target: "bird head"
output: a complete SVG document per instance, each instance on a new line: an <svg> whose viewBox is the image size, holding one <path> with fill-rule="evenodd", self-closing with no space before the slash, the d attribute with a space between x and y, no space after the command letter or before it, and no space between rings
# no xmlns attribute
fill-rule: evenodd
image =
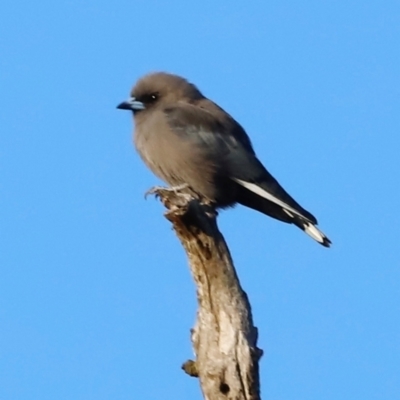
<svg viewBox="0 0 400 400"><path fill-rule="evenodd" d="M127 110L131 110L134 114L159 107L168 107L168 103L172 105L180 101L192 102L204 98L200 91L192 84L185 79L173 74L160 72L148 74L137 81L131 92L130 98L117 106L118 109Z"/></svg>

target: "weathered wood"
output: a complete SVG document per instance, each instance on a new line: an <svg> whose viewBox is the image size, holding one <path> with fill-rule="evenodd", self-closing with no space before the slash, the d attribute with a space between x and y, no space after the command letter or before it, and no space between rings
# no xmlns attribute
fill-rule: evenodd
<svg viewBox="0 0 400 400"><path fill-rule="evenodd" d="M190 332L196 360L188 360L182 367L189 375L198 377L204 397L208 400L260 400L259 368L258 363L263 351L257 347L257 328L253 325L251 309L246 293L241 288L227 245L217 226L215 211L210 207L201 203L189 195L162 188L155 188L152 192L159 197L167 209L166 218L170 221L188 256L190 268L197 288L198 311L196 324Z"/></svg>

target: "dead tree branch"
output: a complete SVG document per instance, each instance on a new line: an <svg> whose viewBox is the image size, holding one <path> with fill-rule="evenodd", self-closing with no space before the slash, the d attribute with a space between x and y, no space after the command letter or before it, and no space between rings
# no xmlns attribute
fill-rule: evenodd
<svg viewBox="0 0 400 400"><path fill-rule="evenodd" d="M211 207L201 203L189 195L162 188L157 188L151 191L159 197L168 210L165 215L171 223L187 254L192 275L196 284L198 305L197 320L191 332L191 337L196 360L186 362L182 367L189 375L198 377L205 400L260 400L259 368L258 363L263 351L257 347L257 329L253 324L251 309L247 296L241 287L227 245L217 226L215 212Z"/></svg>

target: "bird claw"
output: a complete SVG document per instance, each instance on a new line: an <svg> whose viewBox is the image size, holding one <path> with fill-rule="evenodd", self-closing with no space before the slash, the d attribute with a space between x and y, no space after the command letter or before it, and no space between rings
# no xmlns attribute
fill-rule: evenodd
<svg viewBox="0 0 400 400"><path fill-rule="evenodd" d="M145 194L145 199L149 195L155 195L156 198L161 200L161 201L168 210L166 215L175 214L176 210L188 204L193 198L189 193L182 192L181 190L190 187L186 184L181 185L168 188L157 186L150 188Z"/></svg>
<svg viewBox="0 0 400 400"><path fill-rule="evenodd" d="M183 184L171 187L167 187L155 186L146 191L144 196L146 200L149 195L155 195L156 199L160 197L162 193L173 193L177 195L184 195L184 193L180 193L180 191L188 187L188 184L184 183L186 184Z"/></svg>
<svg viewBox="0 0 400 400"><path fill-rule="evenodd" d="M160 192L163 190L166 190L166 188L159 186L155 186L153 187L152 187L148 190L145 192L144 197L147 201L147 197L150 195L155 195L156 199L157 198L160 196Z"/></svg>

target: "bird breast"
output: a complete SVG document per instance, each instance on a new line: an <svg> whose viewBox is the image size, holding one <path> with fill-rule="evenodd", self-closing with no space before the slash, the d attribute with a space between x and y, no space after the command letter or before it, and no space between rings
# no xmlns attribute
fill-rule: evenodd
<svg viewBox="0 0 400 400"><path fill-rule="evenodd" d="M172 186L187 184L197 193L208 200L214 202L218 202L221 197L226 195L221 192L221 188L218 176L218 167L206 149L198 144L189 133L184 131L177 133L170 128L164 114L160 111L154 112L151 118L135 118L135 125L134 142L137 150L143 160L153 173Z"/></svg>

